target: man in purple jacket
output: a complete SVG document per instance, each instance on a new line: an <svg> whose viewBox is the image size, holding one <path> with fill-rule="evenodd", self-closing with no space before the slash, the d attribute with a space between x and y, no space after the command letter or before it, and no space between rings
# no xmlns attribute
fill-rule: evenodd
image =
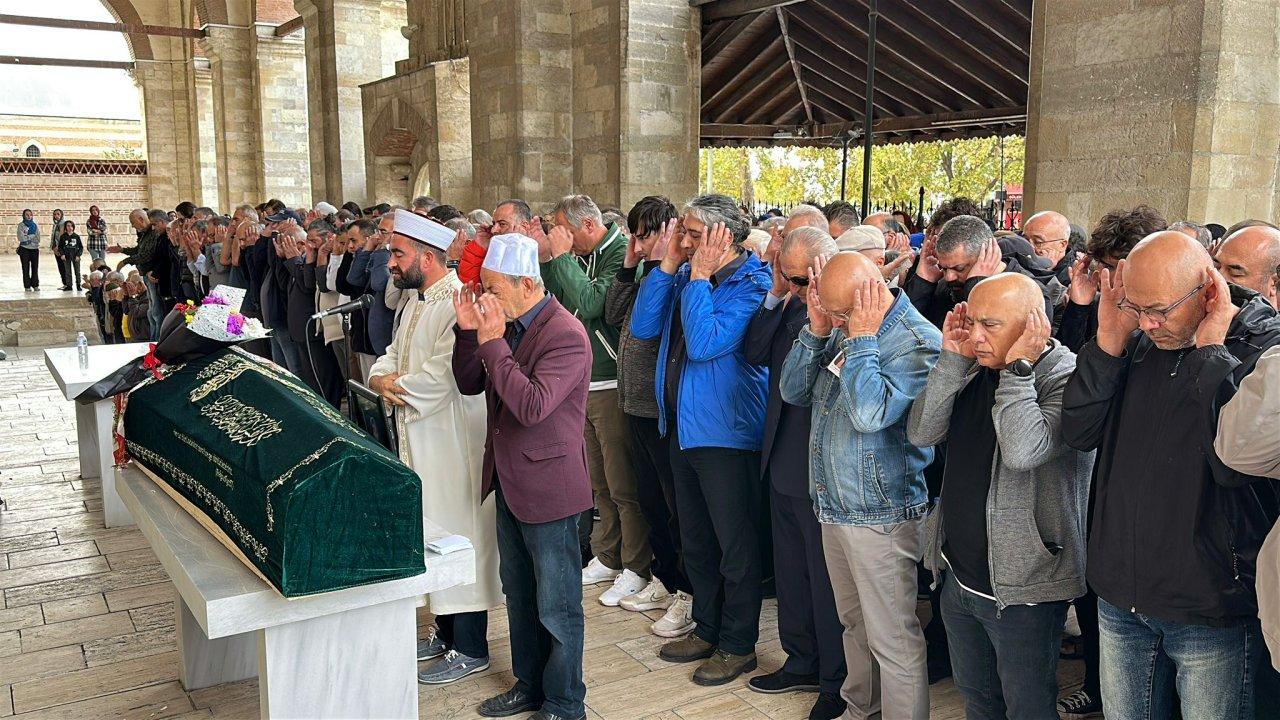
<svg viewBox="0 0 1280 720"><path fill-rule="evenodd" d="M485 291L478 299L466 288L453 299L458 316L452 369L462 394L486 393L488 433L483 470L484 496L496 491L500 576L507 601L513 671L518 681L513 688L482 703L478 711L485 717L503 717L541 708L530 720L576 720L585 716L582 664L584 624L577 515L593 506L583 432L593 356L583 325L545 290L539 272L537 243L524 235L509 234L493 237L479 276Z"/></svg>

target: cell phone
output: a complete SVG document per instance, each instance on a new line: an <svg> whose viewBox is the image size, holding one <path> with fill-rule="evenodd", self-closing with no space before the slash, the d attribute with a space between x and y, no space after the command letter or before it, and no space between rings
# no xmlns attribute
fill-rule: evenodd
<svg viewBox="0 0 1280 720"><path fill-rule="evenodd" d="M272 231L270 237L273 242L278 242L279 240L279 235L278 231Z"/></svg>

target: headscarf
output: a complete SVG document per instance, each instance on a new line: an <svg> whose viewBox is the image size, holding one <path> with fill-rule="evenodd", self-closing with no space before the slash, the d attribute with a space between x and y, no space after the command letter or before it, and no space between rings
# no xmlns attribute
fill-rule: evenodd
<svg viewBox="0 0 1280 720"><path fill-rule="evenodd" d="M38 227L36 223L33 219L27 219L25 216L32 211L28 210L24 210L22 223L24 226L26 234L31 235L38 234Z"/></svg>

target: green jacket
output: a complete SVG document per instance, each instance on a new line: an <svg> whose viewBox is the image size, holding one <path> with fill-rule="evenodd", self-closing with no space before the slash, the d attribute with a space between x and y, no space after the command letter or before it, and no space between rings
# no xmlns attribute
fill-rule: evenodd
<svg viewBox="0 0 1280 720"><path fill-rule="evenodd" d="M539 266L545 287L584 324L590 339L593 355L591 382L617 380L616 358L620 332L618 327L606 323L604 316L605 296L624 260L627 241L616 224L610 224L603 240L591 254L582 257L567 252Z"/></svg>

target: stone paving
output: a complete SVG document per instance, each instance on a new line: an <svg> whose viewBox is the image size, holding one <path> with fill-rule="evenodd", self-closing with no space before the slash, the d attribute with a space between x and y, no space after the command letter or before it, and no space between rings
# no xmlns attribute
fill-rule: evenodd
<svg viewBox="0 0 1280 720"><path fill-rule="evenodd" d="M46 372L40 351L22 348L0 363L0 494L9 504L0 515L0 717L16 716L25 720L64 718L250 718L259 716L256 679L186 693L178 681L172 586L141 534L132 528L103 529L99 482L79 477L73 413ZM590 718L613 720L694 720L698 718L805 719L813 694L763 695L747 690L744 678L723 687L703 688L690 682L693 666L668 664L655 656L661 641L647 630L660 611L643 615L601 606L594 598L608 586L589 588L583 604L587 619L584 665ZM420 686L420 715L425 718L476 718L476 704L513 683L504 612L491 613L491 669L455 685L432 688ZM768 600L763 612L759 652L761 671L775 670L784 659L776 634L776 605ZM956 689L947 681L932 687L933 718L961 718L964 712ZM1062 683L1079 682L1080 663L1063 663ZM425 630L429 616L423 611L418 626Z"/></svg>

